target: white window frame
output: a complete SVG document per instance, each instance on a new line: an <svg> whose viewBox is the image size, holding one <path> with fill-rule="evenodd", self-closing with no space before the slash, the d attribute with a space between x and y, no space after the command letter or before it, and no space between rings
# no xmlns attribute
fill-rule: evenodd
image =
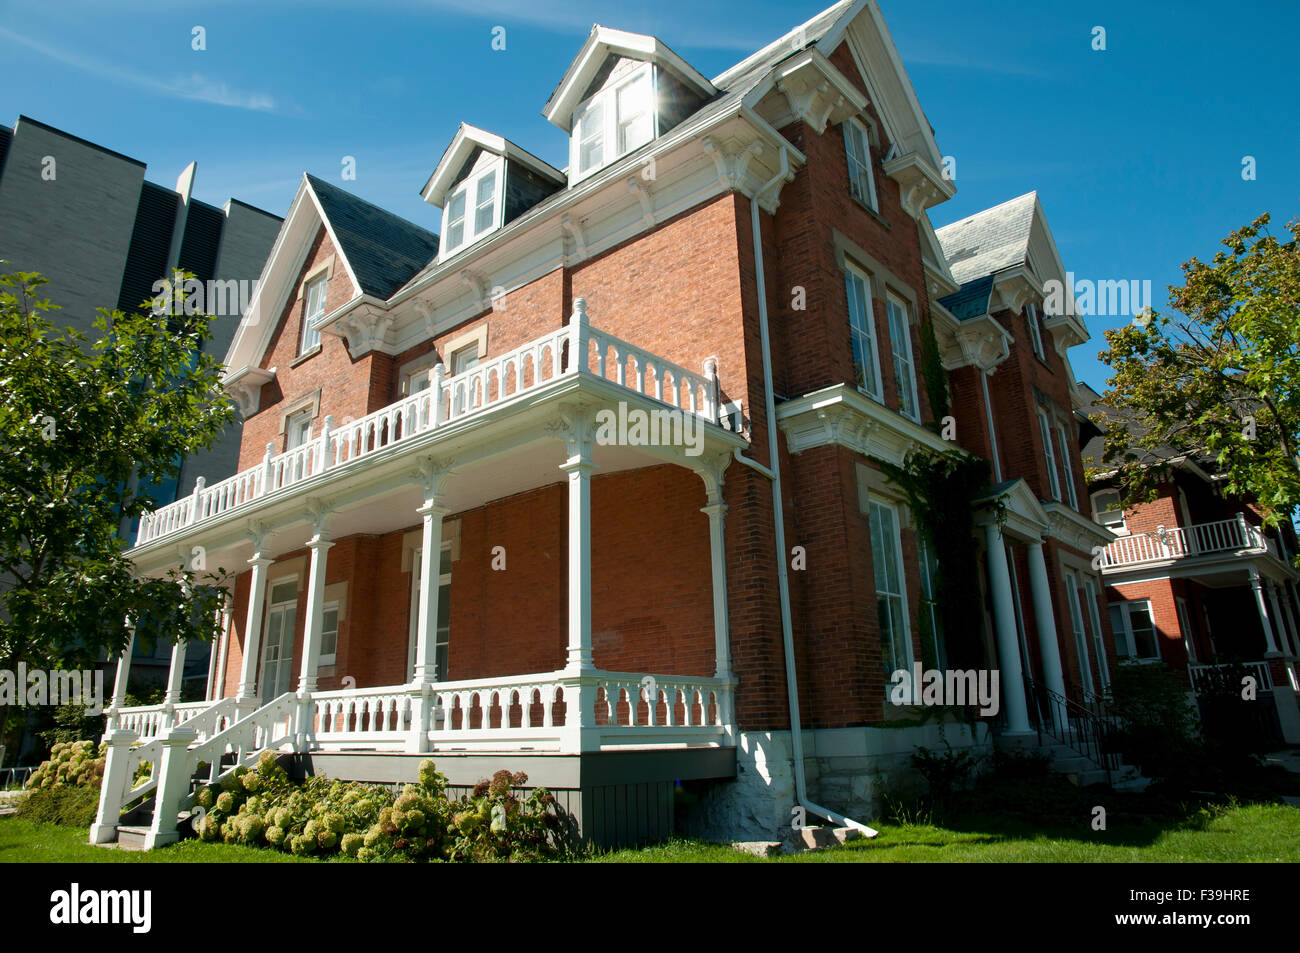
<svg viewBox="0 0 1300 953"><path fill-rule="evenodd" d="M895 606L898 614L898 629L890 632L890 656L885 658L882 632L882 658L887 686L894 671L902 669L910 672L914 661L907 596L907 586L901 541L900 511L896 503L872 495L868 500L868 513L878 614L881 597L891 601L891 617ZM882 557L892 562L898 585L897 592L888 588L888 568L881 565ZM878 534L883 535L877 515L881 511L889 513L891 525L888 531L888 538L878 538ZM882 553L878 542L888 549ZM896 644L900 639L903 645ZM882 584L882 572L885 577Z"/></svg>
<svg viewBox="0 0 1300 953"><path fill-rule="evenodd" d="M324 604L322 608L322 625L320 649L318 665L323 666L336 664L339 631L341 627L340 601L334 600ZM325 652L325 637L331 631L325 627L324 616L332 611L335 615L334 627L332 631L334 637L334 652Z"/></svg>
<svg viewBox="0 0 1300 953"><path fill-rule="evenodd" d="M1109 604L1110 609L1118 608L1123 626L1122 631L1115 632L1117 654L1134 661L1145 662L1156 662L1162 659L1159 640L1159 631L1156 625L1153 608L1149 599L1115 601ZM1152 637L1156 655L1152 656L1138 656L1131 620L1131 611L1133 606L1145 606L1147 614L1151 621ZM1119 638L1123 637L1126 651L1120 652Z"/></svg>
<svg viewBox="0 0 1300 953"><path fill-rule="evenodd" d="M448 194L444 204L444 217L440 238L440 258L447 258L468 247L501 227L504 211L505 162L501 157L497 157L456 185ZM493 184L493 207L492 219L484 229L477 228L478 193L479 183L490 176L495 176ZM453 203L457 198L463 198L463 212L460 219L452 220L450 216ZM459 241L452 241L449 235L455 220L461 223L461 236Z"/></svg>
<svg viewBox="0 0 1300 953"><path fill-rule="evenodd" d="M292 450L310 443L313 438L313 427L314 415L311 408L305 408L287 415L285 423L286 443L286 450ZM306 432L298 439L299 425L306 423Z"/></svg>
<svg viewBox="0 0 1300 953"><path fill-rule="evenodd" d="M878 341L875 322L870 275L846 261L844 269L846 298L852 355L857 378L856 383L860 391L878 402L883 402ZM858 349L859 340L870 349L870 364L865 369L859 360ZM855 295L853 284L859 282L863 296L856 303L859 313L855 321ZM873 376L869 382L860 381L862 370L869 370Z"/></svg>
<svg viewBox="0 0 1300 953"><path fill-rule="evenodd" d="M1025 307L1025 315L1030 335L1031 342L1035 355L1039 358L1045 360L1045 356L1039 312L1036 303L1030 302Z"/></svg>
<svg viewBox="0 0 1300 953"><path fill-rule="evenodd" d="M1069 447L1071 446L1066 430L1065 425L1058 420L1055 425L1056 433L1060 441L1060 450L1066 494L1065 494L1071 508L1078 511L1078 503L1072 465L1070 461Z"/></svg>
<svg viewBox="0 0 1300 953"><path fill-rule="evenodd" d="M572 118L570 144L570 184L587 177L657 138L659 134L658 95L658 76L653 64L646 62L576 107ZM619 150L619 132L624 123L620 121L618 92L645 79L650 102L642 104L650 116L650 138ZM581 164L582 143L596 136L585 128L585 118L596 108L602 109L599 136L601 147L601 158L585 169Z"/></svg>
<svg viewBox="0 0 1300 953"><path fill-rule="evenodd" d="M1117 534L1128 535L1127 525L1122 506L1112 509L1102 510L1098 509L1098 497L1114 493L1119 500L1119 491L1112 489L1103 489L1091 493L1090 500L1093 519L1097 524L1104 526ZM1119 513L1118 524L1106 521L1103 517L1111 513Z"/></svg>
<svg viewBox="0 0 1300 953"><path fill-rule="evenodd" d="M904 301L892 293L887 293L886 298L887 317L896 381L899 393L900 412L911 420L920 422L920 411L917 389L916 370L912 352L910 310Z"/></svg>
<svg viewBox="0 0 1300 953"><path fill-rule="evenodd" d="M854 118L848 118L842 126L851 195L860 201L873 211L878 211L878 201L871 162L870 141L869 131L863 123ZM859 144L854 141L856 132L863 155L856 154ZM865 191L866 195L858 195L859 191ZM863 188L863 179L865 179L865 190Z"/></svg>
<svg viewBox="0 0 1300 953"><path fill-rule="evenodd" d="M939 610L939 602L934 586L938 563L931 544L923 533L918 533L918 570L920 583L921 611L926 613L930 621L930 630L932 634L936 668L941 671L947 671L948 664L945 635Z"/></svg>
<svg viewBox="0 0 1300 953"><path fill-rule="evenodd" d="M1085 627L1085 618L1082 610L1080 589L1075 572L1066 569L1065 573L1067 601L1073 636L1081 674L1081 688L1090 693L1096 693L1091 670L1090 653L1088 647L1088 634Z"/></svg>
<svg viewBox="0 0 1300 953"><path fill-rule="evenodd" d="M1176 613L1181 632L1182 640L1188 656L1188 664L1197 664L1198 660L1195 644L1195 638L1190 619L1190 613L1186 598L1178 595L1175 599Z"/></svg>
<svg viewBox="0 0 1300 953"><path fill-rule="evenodd" d="M1103 691L1108 691L1110 686L1110 675L1104 640L1104 634L1097 605L1100 586L1093 576L1084 576L1084 590L1086 597L1088 620L1090 624L1093 643L1098 659L1098 673Z"/></svg>
<svg viewBox="0 0 1300 953"><path fill-rule="evenodd" d="M328 274L321 274L307 281L303 297L303 316L299 346L299 357L320 347L321 342L320 331L313 326L324 316L328 285ZM312 295L319 289L317 307L313 308Z"/></svg>
<svg viewBox="0 0 1300 953"><path fill-rule="evenodd" d="M1035 409L1039 424L1040 435L1043 445L1044 461L1047 465L1048 479L1048 486L1052 499L1058 502L1062 500L1053 443L1051 423L1045 410L1040 407Z"/></svg>

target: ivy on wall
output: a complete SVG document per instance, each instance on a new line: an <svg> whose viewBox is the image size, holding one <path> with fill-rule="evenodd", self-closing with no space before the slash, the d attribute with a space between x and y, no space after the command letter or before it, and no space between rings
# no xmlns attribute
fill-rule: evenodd
<svg viewBox="0 0 1300 953"><path fill-rule="evenodd" d="M932 428L939 432L944 418L949 416L951 408L947 374L942 364L939 348L932 321L927 321L920 325L921 361L921 373L934 420Z"/></svg>
<svg viewBox="0 0 1300 953"><path fill-rule="evenodd" d="M984 663L982 640L969 634L973 623L982 618L979 557L975 518L977 500L989 495L992 473L988 461L957 450L941 452L918 448L908 453L901 467L873 457L887 478L904 492L918 530L929 543L937 564L934 585L950 668L961 669L980 668ZM1004 518L999 507L998 520Z"/></svg>

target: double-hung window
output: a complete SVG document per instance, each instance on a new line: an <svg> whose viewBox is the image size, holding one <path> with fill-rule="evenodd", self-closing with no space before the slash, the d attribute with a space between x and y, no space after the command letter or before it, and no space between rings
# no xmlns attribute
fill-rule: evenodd
<svg viewBox="0 0 1300 953"><path fill-rule="evenodd" d="M1094 521L1118 534L1127 534L1127 528L1119 492L1111 489L1094 492L1091 497Z"/></svg>
<svg viewBox="0 0 1300 953"><path fill-rule="evenodd" d="M857 199L874 211L878 209L869 148L869 138L865 127L858 121L851 119L845 122L842 127L844 136L851 194Z"/></svg>
<svg viewBox="0 0 1300 953"><path fill-rule="evenodd" d="M286 421L287 449L292 450L309 442L311 438L312 423L313 417L311 408L309 408L292 414Z"/></svg>
<svg viewBox="0 0 1300 953"><path fill-rule="evenodd" d="M1150 602L1145 600L1110 603L1109 609L1117 654L1121 657L1142 660L1160 659L1158 642Z"/></svg>
<svg viewBox="0 0 1300 953"><path fill-rule="evenodd" d="M1028 303L1025 308L1025 316L1029 331L1031 342L1035 355L1039 358L1045 360L1042 331L1038 309L1036 303Z"/></svg>
<svg viewBox="0 0 1300 953"><path fill-rule="evenodd" d="M1037 415L1048 481L1048 486L1052 499L1060 501L1061 495L1055 459L1052 434L1047 415L1043 410L1039 408Z"/></svg>
<svg viewBox="0 0 1300 953"><path fill-rule="evenodd" d="M307 286L305 296L305 304L301 332L299 354L305 354L320 345L320 332L315 325L324 316L327 278L324 274L310 281Z"/></svg>
<svg viewBox="0 0 1300 953"><path fill-rule="evenodd" d="M1063 469L1063 478L1065 485L1066 497L1072 509L1078 509L1078 504L1070 455L1071 444L1067 437L1066 427L1058 422L1056 426L1056 434L1058 438Z"/></svg>
<svg viewBox="0 0 1300 953"><path fill-rule="evenodd" d="M850 265L845 267L846 294L848 305L851 345L855 367L856 384L860 390L877 401L882 400L878 355L869 279Z"/></svg>
<svg viewBox="0 0 1300 953"><path fill-rule="evenodd" d="M1108 690L1110 682L1108 666L1100 617L1098 610L1098 584L1092 576L1084 576L1084 606L1097 658L1097 665L1102 691Z"/></svg>
<svg viewBox="0 0 1300 953"><path fill-rule="evenodd" d="M576 109L574 115L570 162L574 180L581 178L651 141L655 137L656 116L655 78L652 65L646 62L600 92Z"/></svg>
<svg viewBox="0 0 1300 953"><path fill-rule="evenodd" d="M330 602L323 607L322 618L322 626L318 665L334 665L336 661L339 627L339 602Z"/></svg>
<svg viewBox="0 0 1300 953"><path fill-rule="evenodd" d="M894 672L901 670L910 671L912 656L897 509L892 504L872 499L869 504L869 519L882 658L886 682L890 680Z"/></svg>
<svg viewBox="0 0 1300 953"><path fill-rule="evenodd" d="M1067 600L1073 637L1081 674L1082 688L1091 693L1095 693L1095 689L1091 669L1086 626L1077 578L1073 572L1066 570L1065 575Z"/></svg>
<svg viewBox="0 0 1300 953"><path fill-rule="evenodd" d="M504 178L501 161L493 161L480 168L456 186L447 200L444 210L444 220L442 232L442 252L444 256L476 241L500 225L501 187Z"/></svg>
<svg viewBox="0 0 1300 953"><path fill-rule="evenodd" d="M924 668L945 671L947 667L946 649L937 590L938 565L933 550L933 545L924 535L920 534L918 557L920 576L921 606L919 616L920 633Z"/></svg>
<svg viewBox="0 0 1300 953"><path fill-rule="evenodd" d="M900 410L903 415L914 420L919 420L919 409L907 306L892 294L887 296L887 312L895 375L899 396Z"/></svg>

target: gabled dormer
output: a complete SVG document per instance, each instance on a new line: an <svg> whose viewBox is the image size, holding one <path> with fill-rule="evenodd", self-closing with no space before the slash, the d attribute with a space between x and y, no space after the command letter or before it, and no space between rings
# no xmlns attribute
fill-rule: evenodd
<svg viewBox="0 0 1300 953"><path fill-rule="evenodd" d="M570 134L569 184L576 183L666 133L718 93L714 85L655 37L595 26L542 112L547 120Z"/></svg>
<svg viewBox="0 0 1300 953"><path fill-rule="evenodd" d="M439 260L450 258L507 224L565 185L564 174L506 139L463 123L421 193L425 200L443 211Z"/></svg>

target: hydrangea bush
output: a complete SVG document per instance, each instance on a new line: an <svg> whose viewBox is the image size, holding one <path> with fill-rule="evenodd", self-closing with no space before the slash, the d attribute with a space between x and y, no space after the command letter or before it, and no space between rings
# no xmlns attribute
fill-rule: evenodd
<svg viewBox="0 0 1300 953"><path fill-rule="evenodd" d="M18 807L19 814L32 821L62 824L68 826L87 826L94 820L106 759L106 748L102 744L97 747L92 741L82 740L57 743L52 747L50 757L33 772L25 786L27 793Z"/></svg>
<svg viewBox="0 0 1300 953"><path fill-rule="evenodd" d="M466 800L448 801L445 778L430 759L420 764L418 781L397 792L383 786L318 778L292 785L273 752L263 752L255 770L237 768L216 785L204 785L196 792L195 803L202 811L194 831L203 840L272 848L300 855L345 856L362 862L532 860L560 854L560 824L551 793L540 787L523 798L514 789L526 783L526 775L499 771L491 781L482 781Z"/></svg>

